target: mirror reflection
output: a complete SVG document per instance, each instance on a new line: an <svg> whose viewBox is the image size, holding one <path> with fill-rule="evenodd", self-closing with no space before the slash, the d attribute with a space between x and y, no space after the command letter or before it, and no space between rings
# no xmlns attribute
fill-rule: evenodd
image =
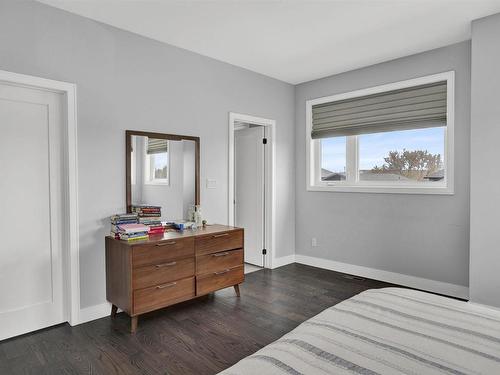
<svg viewBox="0 0 500 375"><path fill-rule="evenodd" d="M190 140L171 140L132 135L131 140L131 200L132 206L150 206L161 207L161 219L165 221L186 219L192 210L195 203L195 142Z"/></svg>

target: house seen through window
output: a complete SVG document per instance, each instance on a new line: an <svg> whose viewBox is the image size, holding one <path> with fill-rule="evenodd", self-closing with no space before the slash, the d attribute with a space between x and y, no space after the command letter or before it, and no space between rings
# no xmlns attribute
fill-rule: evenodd
<svg viewBox="0 0 500 375"><path fill-rule="evenodd" d="M358 136L358 177L360 181L388 181L438 182L444 180L445 174L444 165L445 151L445 128L440 126L435 128L419 129L389 132L366 134ZM321 139L321 181L344 181L346 177L346 136Z"/></svg>

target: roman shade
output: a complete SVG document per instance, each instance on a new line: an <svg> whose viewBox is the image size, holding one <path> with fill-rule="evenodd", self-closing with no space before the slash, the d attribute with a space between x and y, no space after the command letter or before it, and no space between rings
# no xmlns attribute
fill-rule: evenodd
<svg viewBox="0 0 500 375"><path fill-rule="evenodd" d="M320 104L312 105L312 130L311 135L313 139L364 134L422 128L446 126L447 118L447 81L438 82L401 89Z"/></svg>
<svg viewBox="0 0 500 375"><path fill-rule="evenodd" d="M147 154L152 155L150 154L166 153L168 150L168 140L164 139L150 138L148 138L147 149Z"/></svg>

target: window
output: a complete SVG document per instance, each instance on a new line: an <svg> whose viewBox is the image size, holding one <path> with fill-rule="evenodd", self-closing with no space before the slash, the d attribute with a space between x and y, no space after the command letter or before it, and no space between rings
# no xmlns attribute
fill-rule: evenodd
<svg viewBox="0 0 500 375"><path fill-rule="evenodd" d="M145 159L144 172L145 182L146 184L169 185L169 154L168 152L169 146L168 140L161 139L145 138Z"/></svg>
<svg viewBox="0 0 500 375"><path fill-rule="evenodd" d="M452 71L435 75L308 101L306 105L307 117L307 142L308 190L360 192L453 194L453 111L454 75Z"/></svg>
<svg viewBox="0 0 500 375"><path fill-rule="evenodd" d="M332 138L326 138L321 140L321 175L321 181L344 181L346 178L346 143L347 137L334 137Z"/></svg>

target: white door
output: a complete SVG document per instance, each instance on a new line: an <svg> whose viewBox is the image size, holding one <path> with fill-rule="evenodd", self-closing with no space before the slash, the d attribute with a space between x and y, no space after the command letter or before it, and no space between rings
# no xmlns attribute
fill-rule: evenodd
<svg viewBox="0 0 500 375"><path fill-rule="evenodd" d="M61 214L63 210L62 151L62 95L48 91L0 83L0 279L0 340L63 322L65 317L63 305L62 254L62 229Z"/></svg>
<svg viewBox="0 0 500 375"><path fill-rule="evenodd" d="M263 143L264 133L264 126L256 126L235 131L235 216L235 225L245 229L244 243L245 249L245 262L260 266L263 266L263 261L262 250L264 247L264 147Z"/></svg>

